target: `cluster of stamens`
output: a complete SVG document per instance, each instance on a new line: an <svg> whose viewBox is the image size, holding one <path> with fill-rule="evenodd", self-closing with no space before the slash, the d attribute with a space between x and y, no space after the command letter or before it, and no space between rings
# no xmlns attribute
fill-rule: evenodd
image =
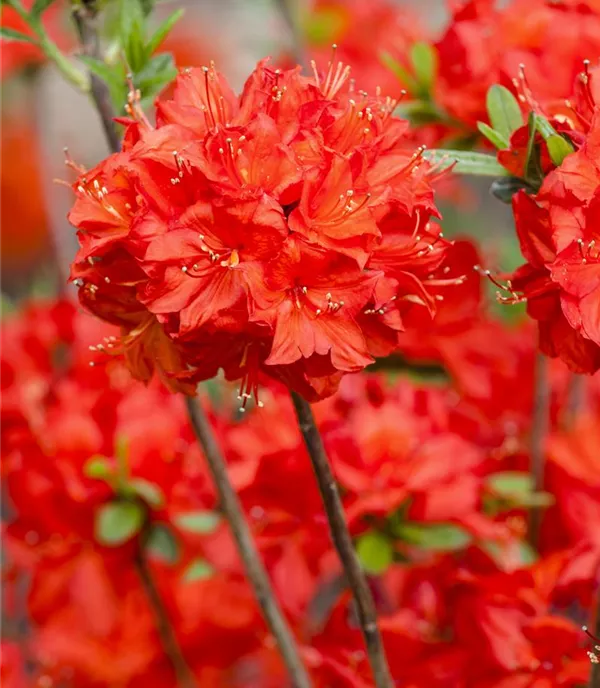
<svg viewBox="0 0 600 688"><path fill-rule="evenodd" d="M326 98L333 99L350 77L351 69L348 65L344 65L341 61L336 62L337 44L332 44L332 57L328 64L328 70L324 81L321 81L315 61L311 61L311 66L315 80L316 85L321 91Z"/></svg>
<svg viewBox="0 0 600 688"><path fill-rule="evenodd" d="M597 250L595 254L591 252L595 246L596 242L595 240L590 240L586 245L583 239L581 238L577 240L578 247L582 258L582 263L586 264L588 260L597 261L600 259L600 249Z"/></svg>
<svg viewBox="0 0 600 688"><path fill-rule="evenodd" d="M375 314L380 315L384 315L386 312L388 307L399 298L395 294L387 303L382 305L378 308L367 308L362 311L366 315L371 315Z"/></svg>
<svg viewBox="0 0 600 688"><path fill-rule="evenodd" d="M506 280L505 284L499 281L492 273L489 269L484 269L479 265L475 265L474 270L479 274L489 279L491 283L498 287L499 291L496 292L496 297L499 302L510 304L520 303L527 299L523 296L521 296L514 291L511 280ZM502 292L508 292L511 297L503 296Z"/></svg>
<svg viewBox="0 0 600 688"><path fill-rule="evenodd" d="M583 626L582 629L585 634L593 641L592 649L587 651L587 654L592 664L600 664L600 645L597 643L600 643L600 639L593 635L586 626Z"/></svg>

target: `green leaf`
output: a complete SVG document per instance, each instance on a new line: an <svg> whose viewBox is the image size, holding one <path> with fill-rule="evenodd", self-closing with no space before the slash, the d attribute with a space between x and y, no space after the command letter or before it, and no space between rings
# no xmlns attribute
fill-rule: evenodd
<svg viewBox="0 0 600 688"><path fill-rule="evenodd" d="M560 166L567 156L574 152L573 146L564 138L561 135L557 134L549 137L546 142L551 160L556 166Z"/></svg>
<svg viewBox="0 0 600 688"><path fill-rule="evenodd" d="M128 486L132 491L152 508L160 508L165 502L165 498L163 493L159 486L142 478L134 478L128 481Z"/></svg>
<svg viewBox="0 0 600 688"><path fill-rule="evenodd" d="M525 169L525 175L528 182L536 187L541 184L542 174L539 165L535 142L537 129L537 119L535 113L531 112L528 117L528 130L529 134L526 152Z"/></svg>
<svg viewBox="0 0 600 688"><path fill-rule="evenodd" d="M487 477L486 482L490 488L496 493L502 495L506 495L525 494L530 493L533 489L533 480L531 475L527 472L515 471L505 471L492 474Z"/></svg>
<svg viewBox="0 0 600 688"><path fill-rule="evenodd" d="M112 473L112 466L110 461L106 457L100 456L93 456L85 463L83 471L85 476L93 479L104 480L108 481L111 477Z"/></svg>
<svg viewBox="0 0 600 688"><path fill-rule="evenodd" d="M112 66L99 59L90 56L80 55L79 59L86 65L90 72L94 74L105 82L108 86L113 103L118 110L121 110L126 97L125 78L123 67L119 65ZM124 441L121 437L121 440L117 439L117 445L114 455L126 458L127 451L126 446L119 447L119 440L123 445Z"/></svg>
<svg viewBox="0 0 600 688"><path fill-rule="evenodd" d="M192 582L205 579L210 577L213 575L214 571L213 567L207 562L201 559L196 559L187 567L183 575L183 580L186 582Z"/></svg>
<svg viewBox="0 0 600 688"><path fill-rule="evenodd" d="M478 130L498 149L505 149L509 147L510 143L508 139L488 125L483 122L478 122L477 125Z"/></svg>
<svg viewBox="0 0 600 688"><path fill-rule="evenodd" d="M553 126L549 122L545 117L535 114L534 113L535 122L537 130L542 136L546 140L557 133Z"/></svg>
<svg viewBox="0 0 600 688"><path fill-rule="evenodd" d="M144 66L146 62L145 31L145 16L139 0L121 0L120 7L120 28L121 44L130 70L135 73L141 70Z"/></svg>
<svg viewBox="0 0 600 688"><path fill-rule="evenodd" d="M152 525L147 539L145 545L147 550L153 557L170 564L174 564L179 560L180 554L180 548L178 540L168 524L162 523L157 523Z"/></svg>
<svg viewBox="0 0 600 688"><path fill-rule="evenodd" d="M500 569L504 568L506 558L504 548L500 546L497 542L491 541L485 541L481 546L484 551L496 562ZM539 559L538 555L534 549L525 541L521 541L519 544L519 560L518 564L521 566L531 566Z"/></svg>
<svg viewBox="0 0 600 688"><path fill-rule="evenodd" d="M434 83L437 72L437 65L438 59L437 54L433 46L425 42L417 42L412 47L410 51L410 58L416 80L421 88L425 93L429 93Z"/></svg>
<svg viewBox="0 0 600 688"><path fill-rule="evenodd" d="M146 45L146 56L148 60L160 46L174 26L186 11L182 8L177 10L166 19L156 30Z"/></svg>
<svg viewBox="0 0 600 688"><path fill-rule="evenodd" d="M520 107L516 98L507 88L499 85L493 85L488 91L486 99L487 110L492 128L505 138L509 140L513 132L523 125L523 119Z"/></svg>
<svg viewBox="0 0 600 688"><path fill-rule="evenodd" d="M30 11L30 17L36 18L40 16L55 0L35 0L35 1Z"/></svg>
<svg viewBox="0 0 600 688"><path fill-rule="evenodd" d="M109 546L117 546L123 544L139 532L144 521L145 515L142 505L136 502L122 501L113 501L102 506L96 514L95 529L96 538L101 544Z"/></svg>
<svg viewBox="0 0 600 688"><path fill-rule="evenodd" d="M177 526L182 529L193 533L204 534L208 534L214 532L220 523L220 517L217 513L209 511L196 511L177 515L174 520Z"/></svg>
<svg viewBox="0 0 600 688"><path fill-rule="evenodd" d="M455 173L479 176L490 176L499 177L508 176L509 173L500 165L494 157L486 154L454 150L445 150L441 149L425 151L423 155L428 160L433 163L447 163L446 168L456 163L453 169Z"/></svg>
<svg viewBox="0 0 600 688"><path fill-rule="evenodd" d="M410 73L389 53L383 50L380 54L380 59L383 65L392 71L406 89L413 94L418 91L418 83Z"/></svg>
<svg viewBox="0 0 600 688"><path fill-rule="evenodd" d="M393 545L391 540L384 534L376 531L371 531L360 536L357 541L356 550L362 566L368 573L375 574L383 573L391 564L393 560Z"/></svg>
<svg viewBox="0 0 600 688"><path fill-rule="evenodd" d="M172 55L167 53L162 53L151 58L140 72L134 75L134 85L141 91L143 98L147 99L152 97L158 93L171 81L177 76L177 70L174 63Z"/></svg>
<svg viewBox="0 0 600 688"><path fill-rule="evenodd" d="M395 532L400 538L417 546L423 549L441 552L448 552L461 550L468 546L472 539L471 535L461 527L454 524L429 524L403 523L397 528Z"/></svg>
<svg viewBox="0 0 600 688"><path fill-rule="evenodd" d="M26 42L34 44L38 43L37 39L34 37L6 27L0 27L0 38L6 41L13 42Z"/></svg>
<svg viewBox="0 0 600 688"><path fill-rule="evenodd" d="M489 488L497 495L504 500L515 505L529 508L534 507L543 507L550 506L554 501L552 495L541 491L535 492L532 476L526 472L514 471L503 471L505 472L494 473L487 477L486 482Z"/></svg>

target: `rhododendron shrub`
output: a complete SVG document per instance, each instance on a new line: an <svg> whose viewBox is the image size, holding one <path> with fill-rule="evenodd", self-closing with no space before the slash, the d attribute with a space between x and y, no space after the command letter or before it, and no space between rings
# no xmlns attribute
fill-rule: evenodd
<svg viewBox="0 0 600 688"><path fill-rule="evenodd" d="M186 70L177 80L173 100L158 101L154 129L132 103L123 150L81 175L74 186L78 196L69 218L78 229L81 246L71 273L85 308L122 329L122 339L110 348L123 350L137 379L147 380L155 367L171 388L190 391L190 382L211 378L222 367L228 379L241 379L240 397L256 396L260 372L283 381L310 399L322 398L334 392L343 373L358 371L396 348L406 306L415 303L432 315L437 302L429 287L461 281L445 279L443 266L448 245L434 221L438 216L431 183L437 172L406 139L407 123L392 116L394 100L355 90L348 67L332 61L326 74L303 77L298 69L281 71L264 61L257 66L238 98L214 67Z"/></svg>
<svg viewBox="0 0 600 688"><path fill-rule="evenodd" d="M600 681L599 522L600 334L600 86L600 7L596 0L462 0L449 3L449 18L437 34L389 2L320 0L296 18L291 5L280 4L303 68L261 60L237 95L213 63L176 72L169 54L155 55L180 12L150 32L153 2L77 3L70 6L82 53L80 62L63 55L44 29L60 3L7 1L1 36L29 45L94 102L113 153L88 170L66 152L72 206L68 217L80 241L66 293L43 300L25 299L1 322L1 466L5 503L2 515L3 636L0 675L6 686L234 688L537 688L594 686ZM511 206L510 236L524 259L500 273L508 237L491 236L495 222L474 227L468 216L451 211L444 227L434 194L441 179L443 202L462 209L462 173L492 178L491 195Z"/></svg>
<svg viewBox="0 0 600 688"><path fill-rule="evenodd" d="M183 653L199 686L285 686L285 677L216 506L213 489L185 418L182 400L156 382L144 387L117 361L89 369L89 345L114 333L66 302L33 305L3 325L2 469L12 514L4 533L5 605L10 622L28 618L27 663L37 680L77 685L166 685L173 681L173 671L156 632L153 614L135 566L140 551L145 552ZM584 682L589 666L575 614L589 604L599 554L594 529L578 517L585 512L592 520L598 482L594 472L593 432L561 431L557 423L566 402L564 370L558 364L552 375L556 430L548 444L549 484L554 496L538 560L522 539L527 493L519 492L515 476L525 476L529 409L517 398L490 386L489 403L500 403L506 417L481 415L478 401L459 396L451 384L429 386L404 380L390 385L375 375L346 377L337 395L316 406L318 422L344 496L347 519L375 591L382 633L394 678L422 688L433 685L504 686L542 681L574 687ZM211 413L238 490L281 603L296 632L315 686L369 686L369 672L348 594L340 583L341 571L325 529L325 516L285 388L268 383L263 391L264 406L239 415L235 390L226 385ZM146 526L118 543L99 542L99 518L106 506L123 498L125 488L144 509ZM3 672L12 677L25 670L23 657L8 643L3 650ZM505 359L534 355L526 332L520 346L503 342ZM584 425L597 426L600 392L593 386ZM523 378L518 368L506 373L505 385L513 386ZM31 582L24 600L16 583L25 576ZM169 539L145 538L158 530Z"/></svg>

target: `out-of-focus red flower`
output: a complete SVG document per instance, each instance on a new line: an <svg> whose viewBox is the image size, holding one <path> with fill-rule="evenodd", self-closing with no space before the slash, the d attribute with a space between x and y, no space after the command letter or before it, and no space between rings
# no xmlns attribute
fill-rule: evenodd
<svg viewBox="0 0 600 688"><path fill-rule="evenodd" d="M3 112L0 145L1 164L0 171L0 192L2 197L1 212L2 237L1 248L1 263L7 279L11 276L16 279L22 271L26 271L49 250L48 223L42 186L42 173L37 138L33 127L27 118L19 117Z"/></svg>
<svg viewBox="0 0 600 688"><path fill-rule="evenodd" d="M223 78L212 68L186 70L178 77L172 100L158 102L156 130L133 108L123 149L80 177L74 186L78 197L69 218L78 229L81 248L71 271L83 304L96 315L123 328L121 348L138 379L148 379L154 366L172 388L192 391L191 382L212 377L221 366L229 378L242 378L241 402L257 392L258 372L267 373L313 399L331 395L343 373L361 370L384 349L393 350L403 326L401 315L408 300L434 313L435 301L428 294L427 279L443 264L447 244L430 220L437 217L431 183L437 172L422 159L422 150L406 151L406 123L391 116L395 101L355 91L348 66L332 62L327 73L305 78L295 69L281 72L263 60L249 78L240 97L235 96ZM229 341L228 351L214 349L215 336Z"/></svg>
<svg viewBox="0 0 600 688"><path fill-rule="evenodd" d="M513 80L519 76L520 65L524 65L529 85L540 105L548 109L564 108L564 100L570 97L574 78L581 69L584 60L596 61L600 51L600 16L594 2L548 2L544 0L513 0L501 9L494 0L470 0L455 4L451 21L437 45L440 65L435 97L436 102L453 117L475 130L477 121L487 121L486 96L489 87L499 82L513 89Z"/></svg>
<svg viewBox="0 0 600 688"><path fill-rule="evenodd" d="M7 40L1 39L0 44L0 79L4 79L26 67L38 65L45 62L46 58L42 50L32 42L26 41ZM70 39L62 27L62 23L65 3L60 1L51 3L42 16L42 21L45 29L62 50L70 46ZM10 29L29 36L34 36L26 22L20 17L16 11L7 4L3 4L0 10L0 24L3 28ZM22 4L28 11L33 5L35 0L23 0Z"/></svg>
<svg viewBox="0 0 600 688"><path fill-rule="evenodd" d="M406 88L381 60L381 52L386 52L403 65L408 67L408 55L412 44L426 39L426 32L419 18L414 11L385 0L366 3L362 0L317 0L307 14L305 21L305 33L308 47L312 56L320 63L325 63L331 56L332 43L338 46L338 59L353 66L353 72L358 84L373 95L379 87L383 93L398 96L402 87Z"/></svg>

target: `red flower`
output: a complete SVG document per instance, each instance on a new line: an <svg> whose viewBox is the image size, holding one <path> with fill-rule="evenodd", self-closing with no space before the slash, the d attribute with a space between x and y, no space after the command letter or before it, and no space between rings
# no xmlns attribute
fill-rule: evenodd
<svg viewBox="0 0 600 688"><path fill-rule="evenodd" d="M514 197L513 206L521 250L528 263L516 271L509 284L510 289L526 298L530 315L539 322L540 346L545 354L563 359L575 372L593 373L600 368L600 326L598 318L598 305L600 301L600 254L595 248L600 207L600 169L597 164L599 149L597 140L600 129L600 115L596 114L582 146L546 177L538 193L534 197L521 192Z"/></svg>
<svg viewBox="0 0 600 688"><path fill-rule="evenodd" d="M564 111L564 99L570 97L574 79L586 59L595 60L600 52L600 17L595 2L547 2L543 0L513 0L500 9L493 0L468 0L456 4L452 20L437 45L439 57L439 72L436 88L435 100L453 117L475 131L477 121L487 121L486 96L489 87L499 82L513 89L513 79L519 75L520 65L524 65L530 88L540 106L544 109Z"/></svg>
<svg viewBox="0 0 600 688"><path fill-rule="evenodd" d="M75 185L79 197L70 217L79 230L81 249L71 275L79 283L81 301L99 316L123 327L125 349L139 379L149 378L152 358L172 387L211 377L221 366L229 377L242 376L242 394L256 393L260 370L314 398L331 394L343 373L361 370L372 361L363 316L369 312L368 330L383 322L387 350L395 347L400 315L387 314L381 298L416 299L433 312L434 303L424 284L443 261L447 245L428 222L437 215L431 187L432 168L416 153L406 151L406 124L393 118L394 101L354 91L347 66L331 63L327 74L302 77L297 69L281 72L261 61L237 99L213 67L186 71L179 77L173 100L159 103L156 130L133 107L123 150L81 177ZM230 351L207 352L217 337L229 342Z"/></svg>

